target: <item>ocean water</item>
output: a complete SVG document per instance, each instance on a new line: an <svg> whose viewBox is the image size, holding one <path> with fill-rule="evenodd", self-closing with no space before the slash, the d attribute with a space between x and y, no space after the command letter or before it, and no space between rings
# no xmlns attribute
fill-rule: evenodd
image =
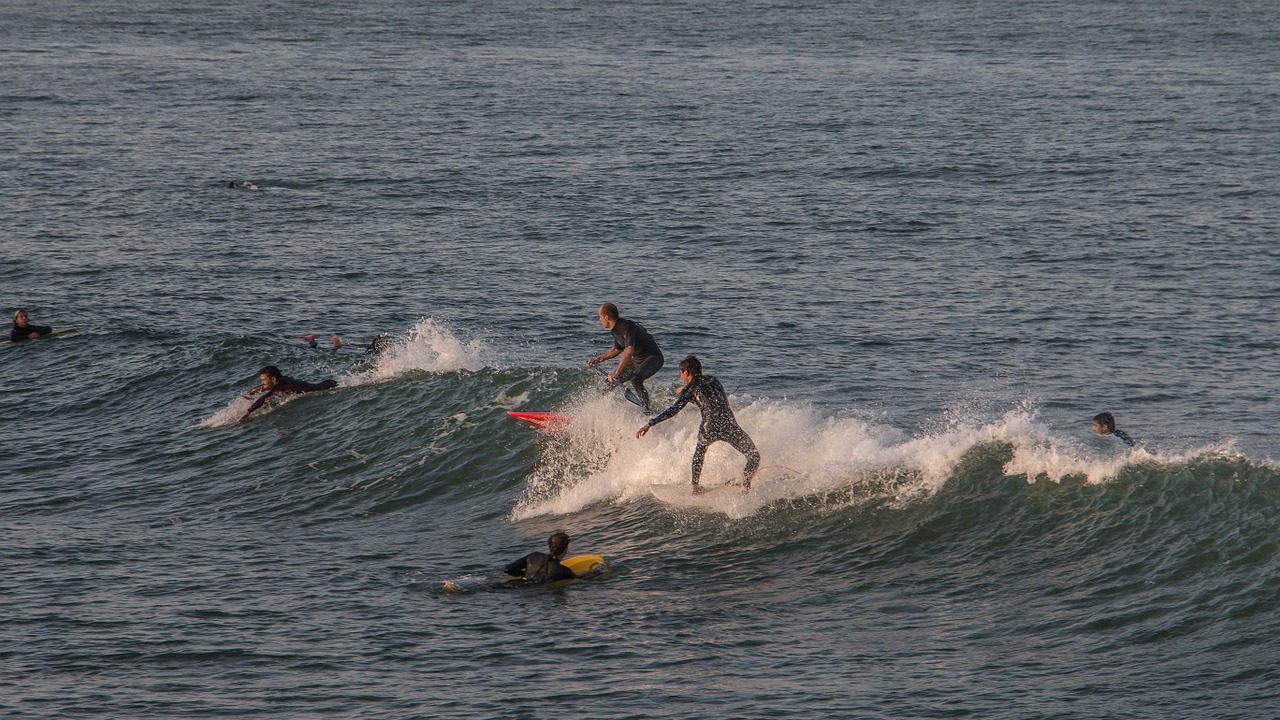
<svg viewBox="0 0 1280 720"><path fill-rule="evenodd" d="M80 332L0 349L0 414L5 462L0 487L0 716L19 718L1267 718L1280 703L1280 441L1273 430L1280 390L1274 311L1280 292L1280 6L1272 2L649 2L141 2L10 0L0 5L0 298L42 323ZM687 484L696 408L635 438L645 418L582 364L609 345L594 312L606 300L651 330L668 364L648 385L662 404L674 398L677 360L693 352L724 384L766 464L751 495L726 494L707 504L657 501L650 486ZM498 590L503 568L559 529L610 563L607 574L556 586ZM297 397L236 422L264 364L304 380L338 379L337 390ZM704 484L734 483L743 458L720 444L709 453ZM572 414L567 430L543 434L507 418L509 409ZM1133 450L1088 428L1103 409L1140 442ZM362 349L379 332L393 338L389 353L371 358ZM295 337L320 332L317 350Z"/></svg>

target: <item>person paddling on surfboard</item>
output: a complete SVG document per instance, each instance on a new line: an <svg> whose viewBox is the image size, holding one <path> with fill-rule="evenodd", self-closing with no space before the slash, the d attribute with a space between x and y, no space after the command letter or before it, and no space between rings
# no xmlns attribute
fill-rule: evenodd
<svg viewBox="0 0 1280 720"><path fill-rule="evenodd" d="M28 313L23 309L17 309L14 314L12 326L7 338L12 342L19 342L35 337L52 333L53 329L48 326L41 326L29 324Z"/></svg>
<svg viewBox="0 0 1280 720"><path fill-rule="evenodd" d="M719 440L727 441L747 458L743 473L742 486L744 494L749 492L752 477L760 465L761 457L753 441L737 423L722 385L719 380L712 376L703 375L700 360L690 354L679 365L681 380L684 384L675 402L667 409L653 418L636 432L636 438L641 438L655 425L673 417L691 401L698 405L701 411L701 420L697 442L692 461L692 495L699 492L699 481L706 452L710 445Z"/></svg>
<svg viewBox="0 0 1280 720"><path fill-rule="evenodd" d="M663 367L665 360L660 347L648 332L636 322L620 318L618 308L613 303L604 303L597 308L600 325L612 333L614 346L605 352L586 361L589 368L609 359L621 356L617 369L606 378L610 386L630 380L645 414L651 413L649 392L644 388L644 380L654 375Z"/></svg>
<svg viewBox="0 0 1280 720"><path fill-rule="evenodd" d="M570 540L568 534L558 530L548 538L548 553L535 552L521 558L508 566L505 571L510 576L532 582L549 582L577 578L576 573L560 563L567 552Z"/></svg>
<svg viewBox="0 0 1280 720"><path fill-rule="evenodd" d="M1119 438L1130 447L1134 447L1136 443L1128 434L1116 428L1116 422L1113 414L1109 412L1102 412L1093 418L1092 427L1093 433L1108 435L1112 435Z"/></svg>
<svg viewBox="0 0 1280 720"><path fill-rule="evenodd" d="M270 398L277 395L292 394L297 394L331 389L337 386L337 382L331 379L327 379L318 383L308 383L292 379L282 375L278 368L274 366L266 366L260 372L260 385L244 393L243 397L248 398L258 393L264 393L240 417L238 421L242 421L251 413L259 408Z"/></svg>

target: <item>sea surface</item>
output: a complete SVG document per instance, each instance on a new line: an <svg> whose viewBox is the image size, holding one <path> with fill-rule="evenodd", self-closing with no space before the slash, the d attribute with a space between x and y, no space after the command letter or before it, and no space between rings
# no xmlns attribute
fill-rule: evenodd
<svg viewBox="0 0 1280 720"><path fill-rule="evenodd" d="M0 295L4 318L25 307L34 323L80 331L0 349L0 716L8 718L456 718L460 719L967 718L1272 718L1280 716L1280 176L1280 5L1273 1L925 0L627 2L6 0L0 4ZM595 313L612 301L659 340L668 364L648 385L662 407L675 398L678 360L694 353L721 382L765 462L751 494L658 501L651 485L687 486L698 415L695 406L637 439L646 418L583 363L611 344ZM503 568L560 529L572 535L571 553L603 554L610 571L561 585L503 588ZM237 423L264 364L303 380L338 379L339 388L271 405ZM743 457L722 443L709 452L704 486L736 483ZM572 415L563 432L539 432L506 416L515 409ZM1109 410L1138 446L1090 432L1091 417ZM392 339L383 356L363 352L376 333Z"/></svg>

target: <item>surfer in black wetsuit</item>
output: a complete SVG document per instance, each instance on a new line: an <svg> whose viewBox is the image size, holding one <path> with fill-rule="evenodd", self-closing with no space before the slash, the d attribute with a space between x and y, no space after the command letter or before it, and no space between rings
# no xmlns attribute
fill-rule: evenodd
<svg viewBox="0 0 1280 720"><path fill-rule="evenodd" d="M14 314L11 329L8 335L8 339L12 342L18 342L27 340L31 338L52 333L52 328L47 326L41 326L29 324L29 320L27 312L23 309L17 309Z"/></svg>
<svg viewBox="0 0 1280 720"><path fill-rule="evenodd" d="M1092 423L1092 429L1094 433L1108 435L1113 435L1119 438L1130 447L1134 447L1136 443L1128 434L1116 428L1116 422L1113 414L1109 412L1102 412L1094 417Z"/></svg>
<svg viewBox="0 0 1280 720"><path fill-rule="evenodd" d="M330 379L317 383L309 383L296 380L283 376L275 366L266 366L260 372L261 383L256 387L244 393L243 397L247 398L259 393L264 393L242 415L239 419L241 421L264 404L268 399L276 395L295 394L332 389L337 386L337 381Z"/></svg>
<svg viewBox="0 0 1280 720"><path fill-rule="evenodd" d="M566 553L570 542L569 536L561 531L557 531L548 538L548 553L535 552L525 556L508 566L505 571L508 575L531 582L549 582L576 578L574 571L560 564Z"/></svg>
<svg viewBox="0 0 1280 720"><path fill-rule="evenodd" d="M646 414L651 412L649 392L644 388L644 380L656 374L664 365L664 357L657 343L647 331L636 322L620 318L618 309L613 303L603 303L598 310L598 318L602 327L611 331L615 345L607 351L586 361L587 367L592 367L604 361L621 355L617 369L606 377L610 385L630 381Z"/></svg>
<svg viewBox="0 0 1280 720"><path fill-rule="evenodd" d="M698 405L701 411L701 423L692 463L692 493L697 494L699 490L699 482L706 451L713 442L720 440L728 442L748 459L743 472L742 487L744 493L749 492L752 477L760 465L761 457L753 441L737 423L722 385L715 377L703 375L700 362L695 356L689 355L679 365L681 379L685 384L674 403L637 431L637 438L643 437L651 427L674 416L691 401Z"/></svg>

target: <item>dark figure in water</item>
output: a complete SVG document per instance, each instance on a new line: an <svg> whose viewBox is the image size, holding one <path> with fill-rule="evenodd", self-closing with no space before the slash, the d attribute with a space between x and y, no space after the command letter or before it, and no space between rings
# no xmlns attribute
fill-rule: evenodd
<svg viewBox="0 0 1280 720"><path fill-rule="evenodd" d="M606 377L610 385L630 381L645 413L651 413L650 396L644 385L644 380L656 374L664 365L664 357L657 343L647 331L636 322L620 318L618 309L613 303L604 303L598 309L598 318L601 326L611 331L614 346L602 354L585 361L589 368L611 358L621 356L617 369Z"/></svg>
<svg viewBox="0 0 1280 720"><path fill-rule="evenodd" d="M534 552L512 563L505 570L508 575L532 582L548 582L578 577L571 569L560 564L566 553L570 542L569 536L561 531L557 531L548 538L548 553Z"/></svg>
<svg viewBox="0 0 1280 720"><path fill-rule="evenodd" d="M255 191L260 189L258 186L248 181L231 181L227 184L229 188L238 189L251 190Z"/></svg>
<svg viewBox="0 0 1280 720"><path fill-rule="evenodd" d="M8 337L11 342L17 342L48 334L52 332L52 328L47 326L41 326L29 324L29 320L27 312L23 309L17 309L13 317L13 322Z"/></svg>
<svg viewBox="0 0 1280 720"><path fill-rule="evenodd" d="M1112 413L1108 412L1102 412L1093 418L1092 427L1093 433L1114 435L1131 447L1135 447L1135 442L1126 432L1116 429L1116 422Z"/></svg>
<svg viewBox="0 0 1280 720"><path fill-rule="evenodd" d="M266 366L260 372L260 384L242 395L247 398L259 393L263 393L242 415L239 420L243 420L251 413L259 408L270 398L277 395L304 393L331 389L337 386L337 381L330 379L317 383L308 383L296 380L283 376L275 366Z"/></svg>
<svg viewBox="0 0 1280 720"><path fill-rule="evenodd" d="M695 495L699 490L699 482L706 451L713 442L720 440L728 442L748 458L743 473L742 483L743 493L749 492L752 477L760 465L761 457L753 441L737 423L722 385L716 377L703 375L700 361L695 356L689 355L679 365L681 381L685 384L673 405L653 418L637 432L637 438L643 437L651 427L674 416L691 401L698 405L701 411L701 423L692 463L692 491Z"/></svg>

